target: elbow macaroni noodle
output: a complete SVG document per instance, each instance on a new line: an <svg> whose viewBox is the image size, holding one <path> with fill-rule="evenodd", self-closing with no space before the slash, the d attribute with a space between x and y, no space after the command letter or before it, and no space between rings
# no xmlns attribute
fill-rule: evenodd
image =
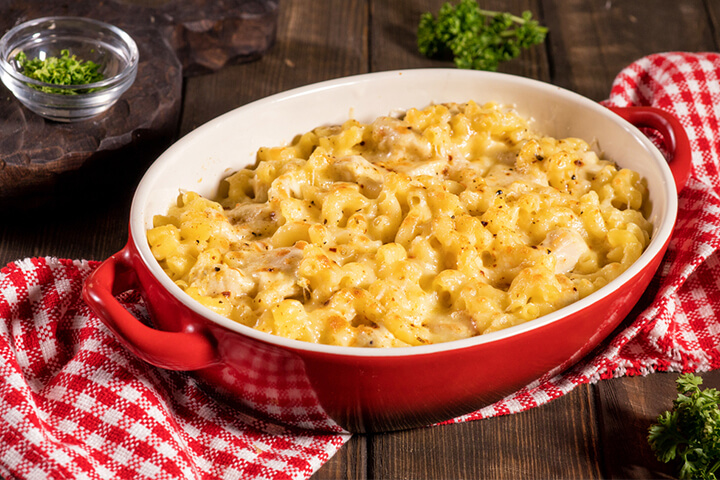
<svg viewBox="0 0 720 480"><path fill-rule="evenodd" d="M166 215L158 215L147 235L153 254L173 281L195 300L222 315L259 330L303 341L349 346L394 347L444 342L484 334L534 319L583 298L609 282L630 266L649 244L652 226L643 213L648 207L646 182L637 173L600 158L585 141L575 138L557 139L532 133L526 120L510 109L492 103L481 105L470 102L407 110L400 118L384 116L366 125L351 119L339 126L319 127L296 138L289 146L259 149L255 166L235 172L223 182L220 198L212 201L192 192L182 192Z"/></svg>

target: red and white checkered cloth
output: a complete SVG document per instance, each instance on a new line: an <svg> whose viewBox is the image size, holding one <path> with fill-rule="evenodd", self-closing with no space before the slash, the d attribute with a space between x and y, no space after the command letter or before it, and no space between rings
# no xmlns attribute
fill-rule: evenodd
<svg viewBox="0 0 720 480"><path fill-rule="evenodd" d="M8 479L278 479L306 479L348 440L349 435L312 433L280 427L232 409L207 396L189 375L150 367L123 348L81 300L81 284L98 263L42 258L14 262L0 271L0 474ZM646 374L653 371L705 371L720 367L720 235L715 234L720 222L720 54L665 53L642 58L622 71L613 86L607 105L651 105L674 113L686 128L694 151L692 176L680 197L680 212L675 234L659 271L638 308L625 323L625 327L587 359L560 376L541 379L496 404L450 422L466 421L522 411L545 403L572 390L577 385L617 376ZM138 316L147 315L138 294L132 291L123 295L121 302Z"/></svg>

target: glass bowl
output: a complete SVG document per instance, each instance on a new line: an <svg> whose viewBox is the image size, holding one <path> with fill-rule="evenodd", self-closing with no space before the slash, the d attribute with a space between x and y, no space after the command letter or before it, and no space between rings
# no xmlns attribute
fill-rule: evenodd
<svg viewBox="0 0 720 480"><path fill-rule="evenodd" d="M0 78L17 99L30 110L48 119L63 122L80 121L94 116L110 108L135 80L139 56L137 45L128 33L115 26L92 19L77 17L46 17L28 21L9 30L0 40ZM79 61L91 61L99 65L99 71L103 76L103 80L83 85L55 85L23 76L21 64L16 60L17 53L24 52L28 59L55 57L60 57L63 50L69 50L70 55L76 55ZM55 92L40 91L44 87L51 87Z"/></svg>

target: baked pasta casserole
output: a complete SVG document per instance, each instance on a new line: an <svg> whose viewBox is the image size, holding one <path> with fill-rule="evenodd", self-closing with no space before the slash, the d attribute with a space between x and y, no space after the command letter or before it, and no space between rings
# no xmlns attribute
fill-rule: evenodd
<svg viewBox="0 0 720 480"><path fill-rule="evenodd" d="M352 120L336 126L323 126L296 137L290 145L259 149L255 165L238 171L224 180L218 198L209 199L185 190L165 215L156 216L147 236L153 254L170 278L195 300L218 313L253 328L292 339L343 346L396 347L438 343L480 335L532 320L581 299L607 284L630 266L648 245L653 227L644 214L649 207L646 184L639 174L600 157L587 142L576 138L556 139L533 132L528 121L507 106L471 103L439 104L379 118L368 124Z"/></svg>

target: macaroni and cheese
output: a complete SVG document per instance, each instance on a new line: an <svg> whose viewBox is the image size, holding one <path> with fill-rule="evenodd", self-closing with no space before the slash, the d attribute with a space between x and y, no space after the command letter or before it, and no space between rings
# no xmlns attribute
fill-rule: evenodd
<svg viewBox="0 0 720 480"><path fill-rule="evenodd" d="M509 108L494 104L471 103L441 104L406 111L401 117L382 116L367 125L351 119L339 126L320 127L297 137L290 145L259 149L255 166L239 170L224 180L219 198L209 199L185 190L165 215L158 215L147 235L153 254L170 277L191 297L220 314L259 330L302 341L349 346L376 347L412 346L455 340L491 332L537 318L584 297L608 283L631 265L649 244L652 226L644 214L648 207L646 182L636 173L598 156L587 142L576 138L555 139L532 132L528 121Z"/></svg>

